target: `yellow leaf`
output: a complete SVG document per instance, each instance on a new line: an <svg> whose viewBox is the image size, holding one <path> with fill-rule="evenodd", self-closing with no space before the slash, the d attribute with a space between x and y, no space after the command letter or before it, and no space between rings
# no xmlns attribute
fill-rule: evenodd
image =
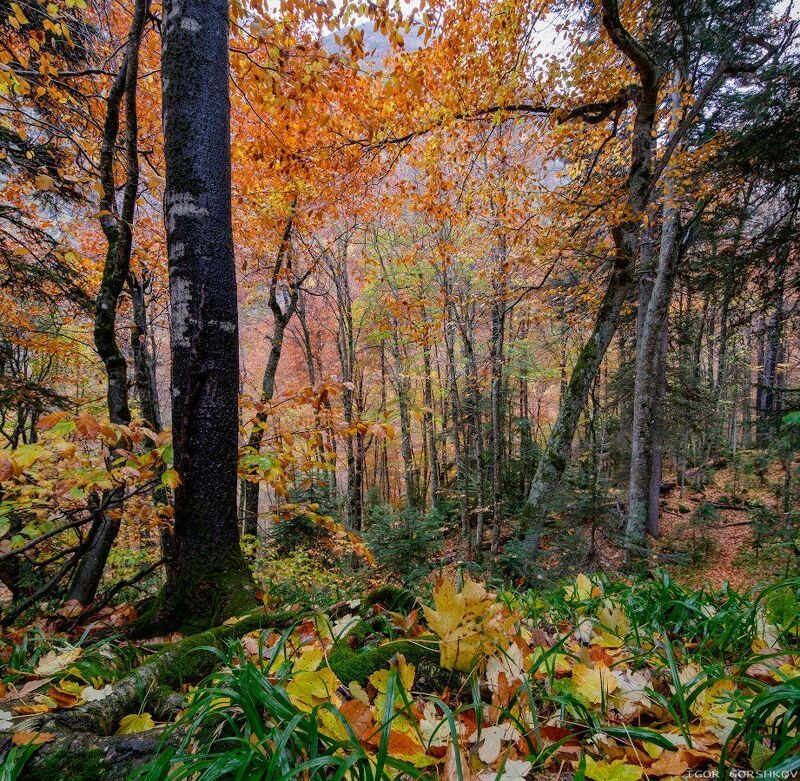
<svg viewBox="0 0 800 781"><path fill-rule="evenodd" d="M611 671L607 666L600 664L596 668L591 668L579 662L573 667L572 676L573 689L576 694L589 703L601 704L606 696L618 688L619 684Z"/></svg>
<svg viewBox="0 0 800 781"><path fill-rule="evenodd" d="M591 757L587 756L585 773L586 777L595 781L637 781L643 776L643 768L628 764L624 760L620 759L609 762L604 760L595 762Z"/></svg>
<svg viewBox="0 0 800 781"><path fill-rule="evenodd" d="M29 23L29 21L21 9L19 5L15 2L11 2L10 7L15 18L21 26Z"/></svg>
<svg viewBox="0 0 800 781"><path fill-rule="evenodd" d="M177 471L173 469L163 471L161 478L163 484L172 489L177 488L180 483L180 477Z"/></svg>
<svg viewBox="0 0 800 781"><path fill-rule="evenodd" d="M286 690L290 698L298 709L309 712L318 705L329 701L338 706L340 700L336 695L336 691L340 684L333 671L327 668L317 671L304 671L297 674L286 686Z"/></svg>
<svg viewBox="0 0 800 781"><path fill-rule="evenodd" d="M118 729L115 734L120 735L133 734L148 731L155 727L154 721L149 713L145 712L141 714L131 714L123 717L120 721Z"/></svg>
<svg viewBox="0 0 800 781"><path fill-rule="evenodd" d="M316 671L323 659L324 655L321 648L311 648L305 652L293 662L293 669L295 673L299 672Z"/></svg>
<svg viewBox="0 0 800 781"><path fill-rule="evenodd" d="M501 639L506 640L506 634L512 623L504 607L488 594L484 586L466 577L462 591L457 591L455 583L448 579L440 580L433 592L434 608L424 607L424 613L430 627L440 638L440 663L443 668L465 672L469 670L480 654L490 652Z"/></svg>

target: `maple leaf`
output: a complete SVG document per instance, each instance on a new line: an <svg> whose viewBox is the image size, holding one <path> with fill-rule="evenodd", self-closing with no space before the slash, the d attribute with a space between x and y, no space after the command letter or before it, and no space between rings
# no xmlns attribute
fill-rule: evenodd
<svg viewBox="0 0 800 781"><path fill-rule="evenodd" d="M440 580L433 591L434 608L425 606L423 610L429 626L440 638L440 665L445 669L468 672L481 652L486 652L504 635L512 623L503 606L488 594L484 586L466 577L461 591L457 590L454 582L449 579Z"/></svg>
<svg viewBox="0 0 800 781"><path fill-rule="evenodd" d="M594 596L602 595L602 589L591 581L589 577L582 573L576 577L574 585L569 585L564 587L564 593L567 601L576 601L578 602L587 600Z"/></svg>
<svg viewBox="0 0 800 781"><path fill-rule="evenodd" d="M491 692L497 692L500 687L500 676L505 675L505 684L509 685L524 678L523 657L522 650L516 643L512 643L505 652L494 655L487 661L486 670L486 680Z"/></svg>
<svg viewBox="0 0 800 781"><path fill-rule="evenodd" d="M340 684L333 671L327 668L317 671L301 671L291 681L286 684L286 691L295 706L306 712L310 712L318 705L329 701L338 706L338 699L335 693Z"/></svg>
<svg viewBox="0 0 800 781"><path fill-rule="evenodd" d="M599 632L599 644L611 648L618 648L623 646L625 636L631 631L631 624L622 606L609 600L605 600L600 606L596 613L597 618L602 626L596 628Z"/></svg>
<svg viewBox="0 0 800 781"><path fill-rule="evenodd" d="M521 760L507 759L501 769L500 775L494 771L484 772L478 777L479 781L524 781L532 768L532 763L525 760Z"/></svg>
<svg viewBox="0 0 800 781"><path fill-rule="evenodd" d="M614 670L613 674L618 684L618 688L613 694L611 700L613 706L624 720L628 720L637 716L652 704L650 699L645 690L650 687L652 675L649 671Z"/></svg>
<svg viewBox="0 0 800 781"><path fill-rule="evenodd" d="M119 723L119 726L115 734L120 735L134 734L147 731L156 727L151 715L146 712L139 714L132 714L122 717Z"/></svg>
<svg viewBox="0 0 800 781"><path fill-rule="evenodd" d="M324 658L324 654L322 648L309 648L302 655L293 660L293 671L296 673L301 672L316 671Z"/></svg>
<svg viewBox="0 0 800 781"><path fill-rule="evenodd" d="M496 761L500 755L503 742L514 742L520 739L520 732L509 724L504 724L483 728L480 732L476 731L470 736L469 741L478 744L478 756L486 764L490 764Z"/></svg>
<svg viewBox="0 0 800 781"><path fill-rule="evenodd" d="M364 741L375 734L375 721L371 708L359 700L353 699L345 702L340 708L340 712L350 725L354 733L359 740Z"/></svg>
<svg viewBox="0 0 800 781"><path fill-rule="evenodd" d="M644 773L643 768L629 764L621 759L610 761L601 760L597 762L587 755L586 762L585 776L596 781L638 781Z"/></svg>
<svg viewBox="0 0 800 781"><path fill-rule="evenodd" d="M586 702L594 704L601 704L607 696L618 688L619 684L616 678L608 667L602 664L591 668L582 663L578 663L572 669L572 685L574 693Z"/></svg>

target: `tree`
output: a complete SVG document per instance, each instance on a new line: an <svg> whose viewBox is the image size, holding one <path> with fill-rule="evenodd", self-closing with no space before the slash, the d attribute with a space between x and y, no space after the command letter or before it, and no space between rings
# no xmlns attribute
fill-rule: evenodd
<svg viewBox="0 0 800 781"><path fill-rule="evenodd" d="M167 563L167 578L156 607L156 622L185 628L210 626L254 603L252 581L240 549L236 502L238 421L238 318L231 213L230 120L228 53L228 8L226 0L168 0L164 9L162 68L166 184L164 197L172 313L172 412L175 465L181 481L175 491L175 522Z"/></svg>

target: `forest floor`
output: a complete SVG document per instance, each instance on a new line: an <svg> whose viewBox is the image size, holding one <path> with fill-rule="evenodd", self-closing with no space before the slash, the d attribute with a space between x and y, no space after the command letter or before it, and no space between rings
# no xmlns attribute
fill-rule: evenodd
<svg viewBox="0 0 800 781"><path fill-rule="evenodd" d="M782 468L775 461L766 471L763 479L743 481L731 466L715 471L702 491L696 491L686 486L682 493L677 487L661 498L661 536L655 547L657 553L689 548L697 551L703 560L698 564L670 567L671 573L676 579L688 586L698 588L705 586L718 589L727 583L736 590L745 590L772 579L781 574L774 571L777 565L770 557L758 558L753 542L752 508L739 502L756 503L775 509L776 501L773 487L782 480ZM718 516L703 526L691 521L703 504L712 504ZM737 495L738 501L732 501L731 494Z"/></svg>

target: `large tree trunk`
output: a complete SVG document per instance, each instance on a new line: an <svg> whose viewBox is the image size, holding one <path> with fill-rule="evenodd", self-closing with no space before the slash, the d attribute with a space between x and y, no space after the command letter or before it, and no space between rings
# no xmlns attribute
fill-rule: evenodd
<svg viewBox="0 0 800 781"><path fill-rule="evenodd" d="M641 332L637 345L631 444L631 458L628 512L626 527L627 556L630 563L643 561L647 554L646 534L649 509L653 458L654 436L657 424L659 380L661 371L663 334L671 299L676 263L675 248L679 217L678 211L673 202L672 188L668 187L664 205L660 248L657 273L649 300L639 303L644 309Z"/></svg>
<svg viewBox="0 0 800 781"><path fill-rule="evenodd" d="M660 77L652 58L622 25L616 0L602 0L602 24L617 48L630 60L637 70L641 91L638 97L630 144L630 165L626 185L625 201L629 217L624 222L610 227L615 250L612 272L591 334L580 353L562 399L558 416L537 468L525 510L526 535L525 548L530 554L536 551L552 497L566 467L572 442L578 422L596 374L616 330L621 309L630 292L639 255L643 218L654 179L652 168L653 156L653 130L656 114Z"/></svg>
<svg viewBox="0 0 800 781"><path fill-rule="evenodd" d="M172 411L175 464L181 481L175 492L175 522L165 584L156 606L157 623L173 628L197 628L213 625L255 603L253 583L240 549L236 502L238 443L238 315L231 217L230 121L228 43L228 8L226 0L167 0L164 9L162 64L166 183L165 204L172 318Z"/></svg>

